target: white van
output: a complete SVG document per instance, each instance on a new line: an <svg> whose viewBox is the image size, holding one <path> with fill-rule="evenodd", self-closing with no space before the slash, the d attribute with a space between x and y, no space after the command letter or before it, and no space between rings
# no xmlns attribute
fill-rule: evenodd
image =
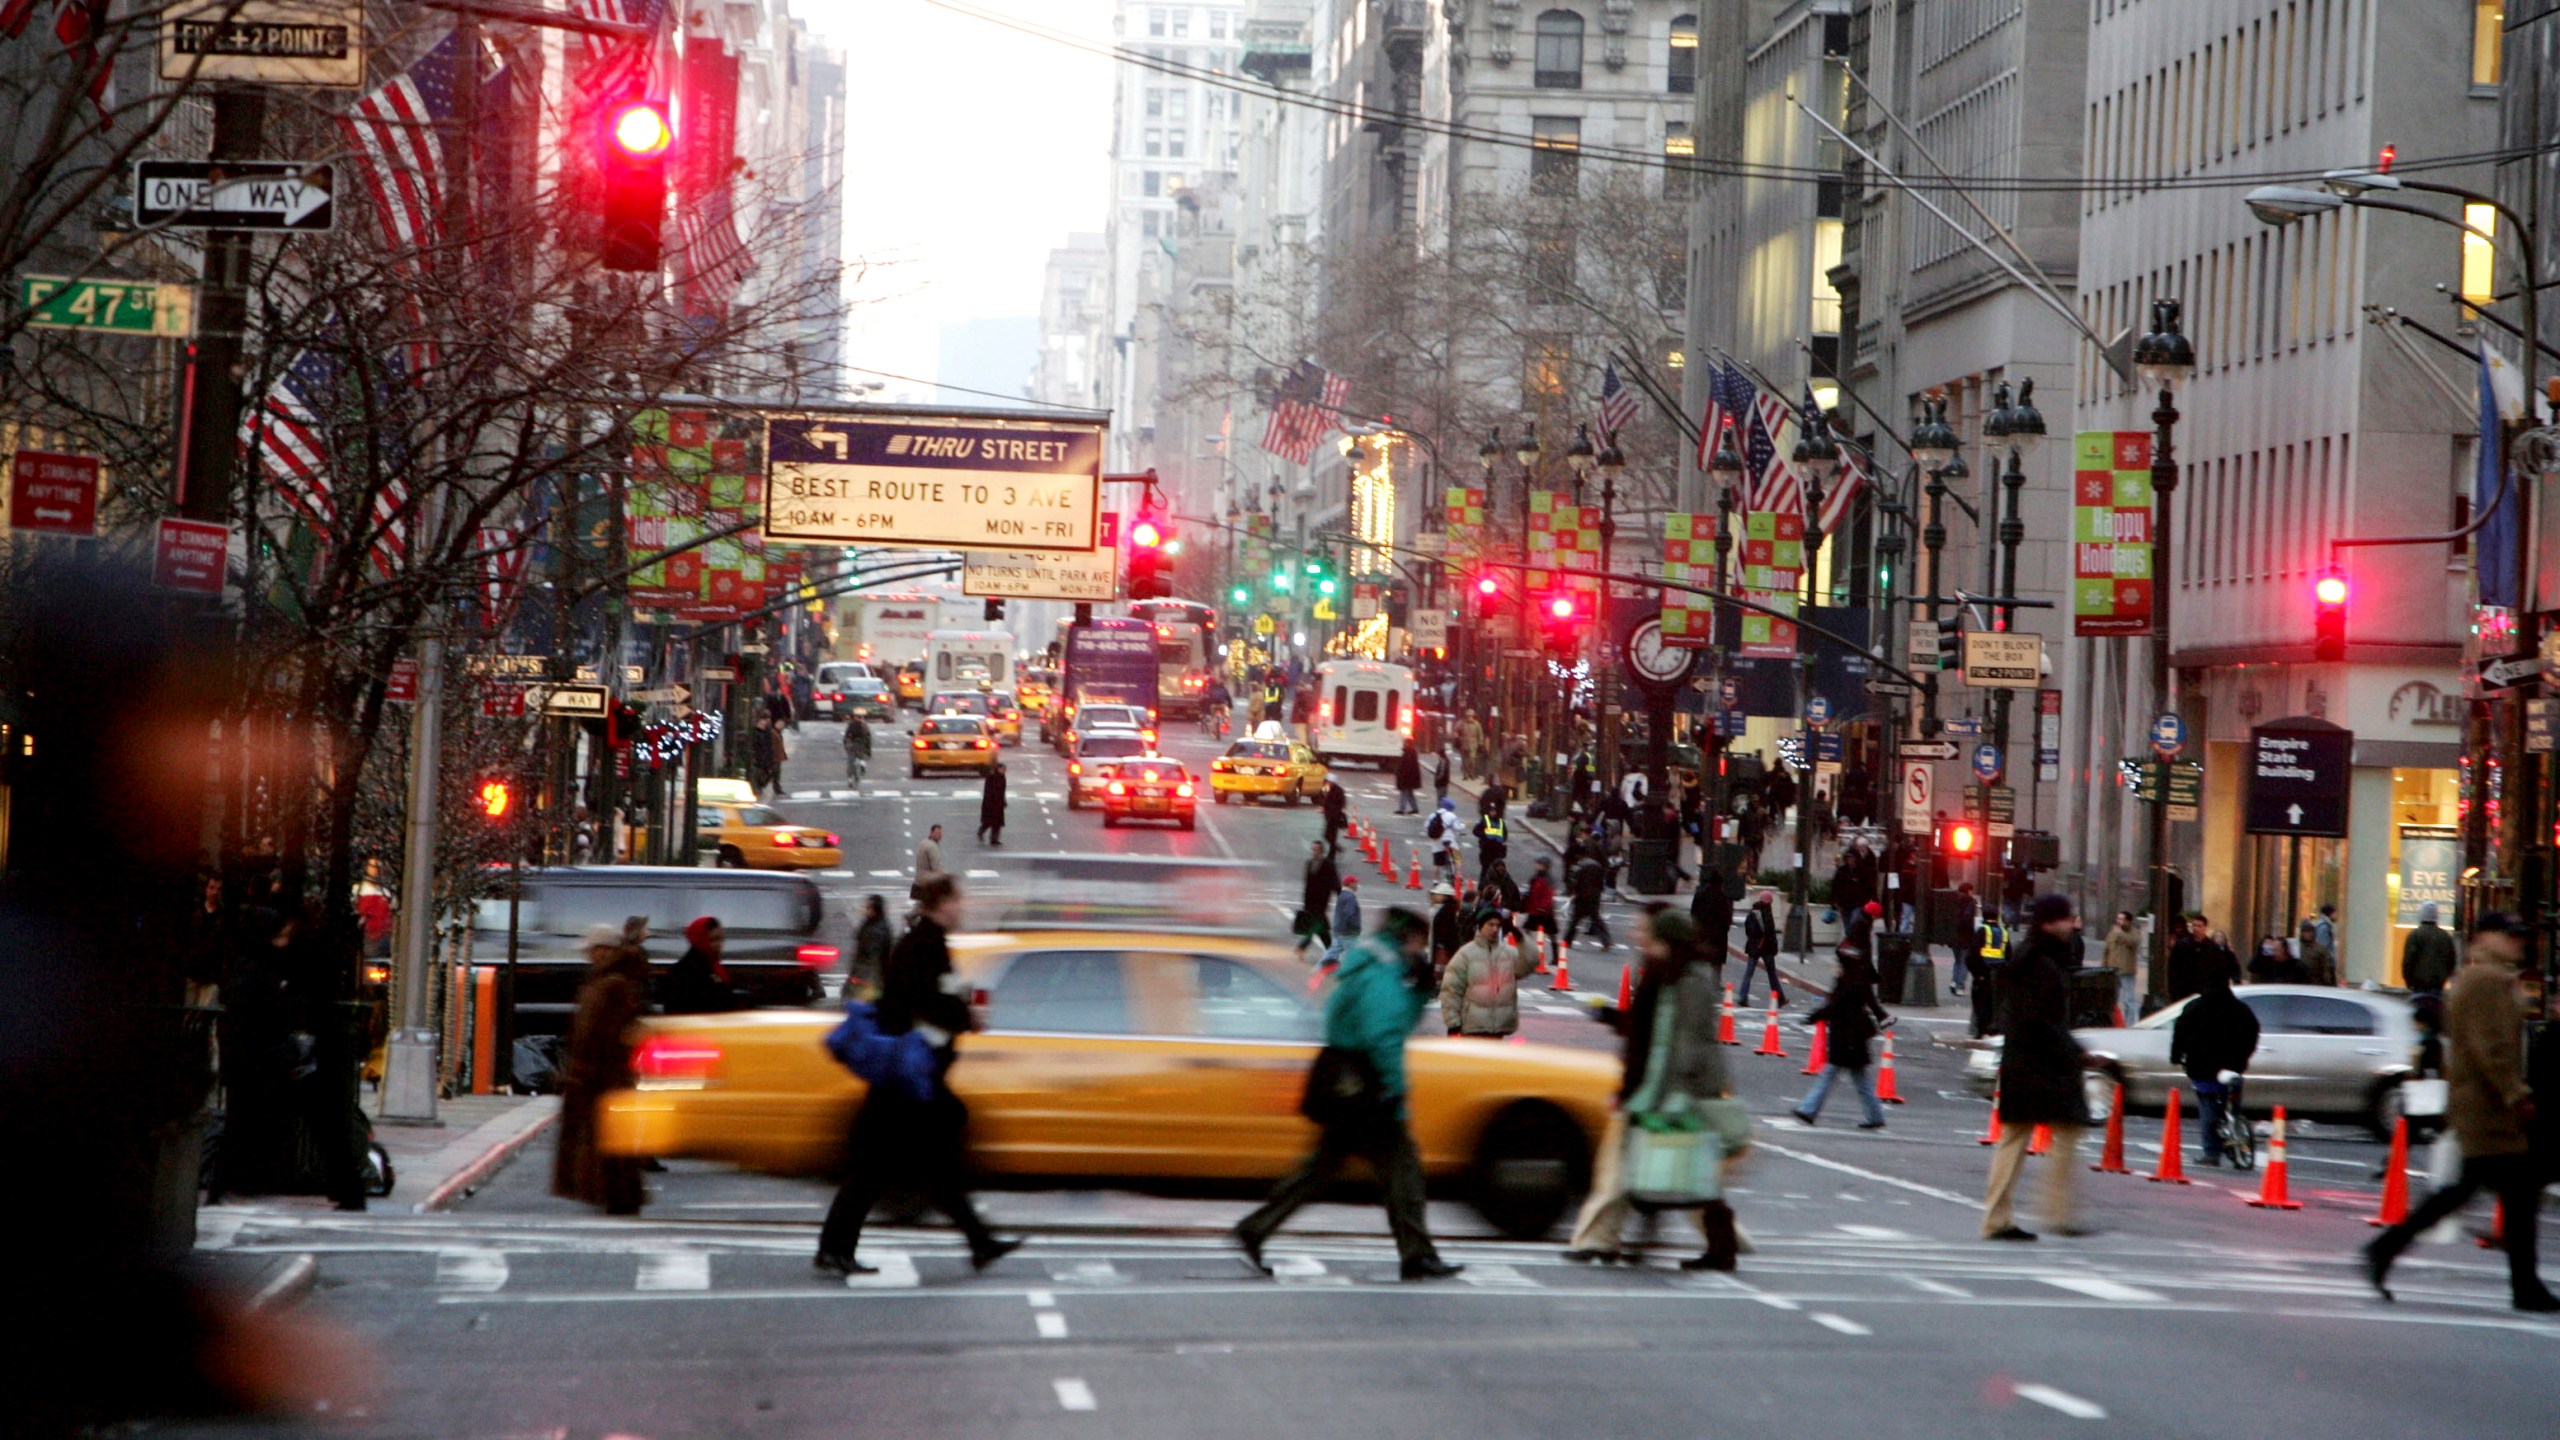
<svg viewBox="0 0 2560 1440"><path fill-rule="evenodd" d="M1318 758L1331 766L1350 760L1374 760L1383 768L1393 765L1414 732L1415 679L1410 668L1381 662L1339 660L1322 663L1316 669L1317 708L1309 739Z"/></svg>
<svg viewBox="0 0 2560 1440"><path fill-rule="evenodd" d="M928 695L957 690L1011 690L1014 686L1015 637L1011 632L999 630L936 630L927 637L924 688Z"/></svg>

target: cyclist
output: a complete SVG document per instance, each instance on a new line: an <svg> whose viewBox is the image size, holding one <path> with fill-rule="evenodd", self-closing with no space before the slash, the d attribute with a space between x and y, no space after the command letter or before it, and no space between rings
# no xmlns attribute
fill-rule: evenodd
<svg viewBox="0 0 2560 1440"><path fill-rule="evenodd" d="M873 739L870 728L858 711L849 715L841 737L846 759L847 782L857 786L862 783L864 772L872 755Z"/></svg>
<svg viewBox="0 0 2560 1440"><path fill-rule="evenodd" d="M2258 1042L2260 1027L2254 1012L2232 992L2228 975L2211 969L2202 976L2202 987L2176 1018L2171 1037L2170 1061L2183 1067L2198 1096L2203 1164L2218 1167L2222 1162L2226 1111L2232 1124L2246 1123L2237 1113L2239 1081Z"/></svg>
<svg viewBox="0 0 2560 1440"><path fill-rule="evenodd" d="M1228 733L1231 708L1231 695L1221 679L1212 675L1203 693L1200 710L1202 726L1205 733L1213 738L1225 738Z"/></svg>

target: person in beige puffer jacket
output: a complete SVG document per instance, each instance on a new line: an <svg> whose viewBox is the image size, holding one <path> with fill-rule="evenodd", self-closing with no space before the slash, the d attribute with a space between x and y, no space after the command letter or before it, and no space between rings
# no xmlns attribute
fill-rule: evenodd
<svg viewBox="0 0 2560 1440"><path fill-rule="evenodd" d="M1455 952L1445 969L1440 992L1441 1012L1449 1034L1496 1038L1508 1037L1518 1029L1518 982L1535 970L1534 954L1508 926L1501 912L1487 907L1477 913L1474 937Z"/></svg>

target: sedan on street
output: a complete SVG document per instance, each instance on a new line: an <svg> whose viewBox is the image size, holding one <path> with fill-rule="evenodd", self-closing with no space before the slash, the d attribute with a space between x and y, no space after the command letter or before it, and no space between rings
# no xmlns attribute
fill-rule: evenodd
<svg viewBox="0 0 2560 1440"><path fill-rule="evenodd" d="M963 715L928 716L919 721L911 743L911 778L922 778L929 772L959 770L985 774L997 761L996 743L984 719Z"/></svg>
<svg viewBox="0 0 2560 1440"><path fill-rule="evenodd" d="M1187 832L1196 826L1197 786L1180 761L1164 757L1145 757L1137 759L1096 764L1094 769L1102 779L1102 802L1105 828L1113 828L1128 820L1171 821Z"/></svg>

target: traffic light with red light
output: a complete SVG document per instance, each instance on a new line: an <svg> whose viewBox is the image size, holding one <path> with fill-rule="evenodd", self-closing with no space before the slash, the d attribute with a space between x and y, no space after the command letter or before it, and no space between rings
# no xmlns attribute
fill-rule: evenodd
<svg viewBox="0 0 2560 1440"><path fill-rule="evenodd" d="M483 817L492 822L504 821L511 813L515 806L512 785L503 778L493 777L483 780L477 788L476 801Z"/></svg>
<svg viewBox="0 0 2560 1440"><path fill-rule="evenodd" d="M1942 819L1937 826L1932 864L1932 889L1948 889L1966 876L1979 859L1982 843L1982 831L1969 819L1948 821Z"/></svg>
<svg viewBox="0 0 2560 1440"><path fill-rule="evenodd" d="M613 99L601 107L596 149L603 194L598 262L605 270L641 273L657 272L662 261L662 233L668 195L666 167L674 136L667 103L647 96L630 95Z"/></svg>
<svg viewBox="0 0 2560 1440"><path fill-rule="evenodd" d="M2316 577L2313 590L2315 606L2315 660L2326 663L2343 661L2345 657L2346 627L2346 611L2350 590L2349 584L2342 574L2332 571Z"/></svg>
<svg viewBox="0 0 2560 1440"><path fill-rule="evenodd" d="M1128 563L1127 596L1133 600L1165 597L1171 593L1169 581L1165 574L1166 552L1172 537L1166 522L1149 506L1128 528Z"/></svg>

